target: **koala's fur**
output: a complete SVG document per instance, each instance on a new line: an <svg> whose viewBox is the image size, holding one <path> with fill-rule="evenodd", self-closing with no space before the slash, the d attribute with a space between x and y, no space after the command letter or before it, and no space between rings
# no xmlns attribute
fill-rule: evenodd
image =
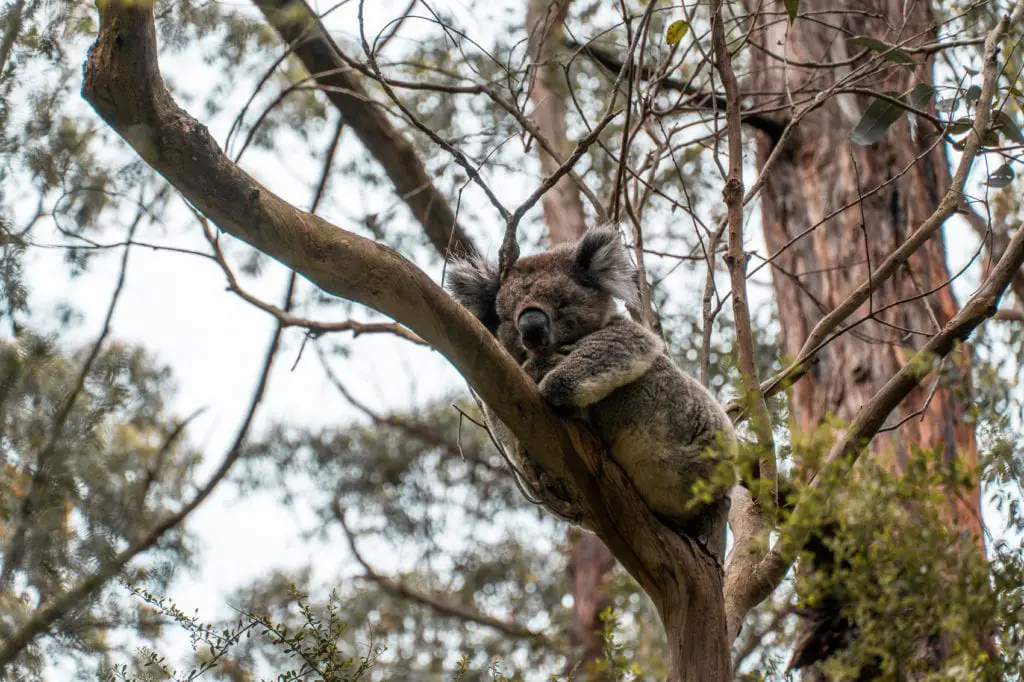
<svg viewBox="0 0 1024 682"><path fill-rule="evenodd" d="M693 500L693 485L710 477L723 457L730 457L736 441L730 421L719 403L700 383L683 373L670 359L660 339L640 325L616 313L615 299L634 300L637 276L616 230L594 227L576 244L558 246L546 252L518 260L500 283L496 266L477 260L461 260L450 265L448 286L454 297L480 319L538 385L543 397L555 408L587 419L611 455L628 475L651 510L671 526L698 539L720 560L724 556L729 498L727 486L715 487L708 502ZM529 468L529 462L508 429L486 409L492 429L517 466ZM549 325L540 327L544 345L528 350L520 330L523 320L543 320L531 311L532 318L520 317L527 310L542 312Z"/></svg>

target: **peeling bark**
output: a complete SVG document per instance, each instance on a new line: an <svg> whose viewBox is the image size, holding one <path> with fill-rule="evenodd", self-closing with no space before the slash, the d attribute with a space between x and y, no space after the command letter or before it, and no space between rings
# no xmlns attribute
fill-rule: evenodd
<svg viewBox="0 0 1024 682"><path fill-rule="evenodd" d="M847 137L868 102L853 95L839 95L803 119L766 181L761 197L763 229L769 252L774 253L836 209L857 201L862 193L886 182L890 184L826 222L775 258L773 281L781 321L781 354L796 358L815 323L871 276L871 271L936 210L950 180L945 149L927 130L919 130L916 139L910 136L906 119L896 123L882 142L868 147L852 146ZM925 341L958 312L958 305L949 286L921 297L950 279L941 231L926 242L893 277L881 284L857 311L856 318L897 301L916 299L893 307L839 337L819 352L817 364L792 389L793 428L805 433L815 429L830 413L850 421ZM837 69L804 69L791 63L848 60L844 35L826 24L841 26L846 35L867 35L892 41L886 27L901 27L911 46L935 40L934 18L927 2L907 5L896 0L872 0L861 5L864 12L821 15L821 21L797 20L792 26L760 18L750 38L776 52L784 51L791 64L785 67L761 49L750 50L752 91L781 94L756 98L759 106L785 102L785 92L813 79L814 90L826 89L844 74ZM925 407L922 419L910 419L895 433L873 440L872 451L898 473L905 469L911 445L941 449L945 463L957 460L977 470L978 454L972 423L964 417L970 401L957 392L970 391L970 359L966 346L952 352L960 386L940 385L929 400L929 387L917 385L892 413L893 421ZM976 487L966 497L949 491L945 517L981 542L980 490ZM891 67L865 84L873 89L906 91L917 81L931 82L932 56L925 56L914 70ZM831 0L804 0L800 12L822 12L836 6ZM772 151L771 140L758 139L757 162L762 166ZM748 11L758 12L759 2L746 0ZM874 11L885 20L870 17Z"/></svg>

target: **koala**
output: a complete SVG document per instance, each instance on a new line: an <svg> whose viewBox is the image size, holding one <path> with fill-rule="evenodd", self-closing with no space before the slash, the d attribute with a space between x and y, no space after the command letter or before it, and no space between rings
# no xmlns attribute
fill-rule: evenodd
<svg viewBox="0 0 1024 682"><path fill-rule="evenodd" d="M482 322L537 384L541 395L557 412L585 419L615 461L631 480L650 509L673 529L697 539L719 560L724 558L727 518L730 504L729 487L705 488L699 500L693 494L695 484L710 478L719 463L733 456L735 433L723 408L699 382L682 372L669 357L661 339L639 324L617 313L616 299L632 302L636 295L636 272L615 229L593 227L576 243L556 246L548 251L518 260L500 281L497 266L475 258L456 261L450 265L448 287L453 296ZM485 405L485 415L497 440L517 461L509 464L530 466L511 433Z"/></svg>

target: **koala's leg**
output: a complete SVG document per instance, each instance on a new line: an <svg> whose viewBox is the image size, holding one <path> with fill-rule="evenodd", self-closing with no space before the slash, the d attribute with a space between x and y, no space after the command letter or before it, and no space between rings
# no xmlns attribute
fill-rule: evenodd
<svg viewBox="0 0 1024 682"><path fill-rule="evenodd" d="M539 390L547 401L556 406L586 407L599 401L615 390L634 381L646 373L664 349L660 339L632 320L618 319L605 327L580 339L560 363L549 371L539 383Z"/></svg>

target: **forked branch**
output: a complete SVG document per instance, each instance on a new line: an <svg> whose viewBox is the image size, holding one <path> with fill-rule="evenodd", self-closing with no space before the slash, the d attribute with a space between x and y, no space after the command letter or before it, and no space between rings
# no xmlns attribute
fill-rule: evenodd
<svg viewBox="0 0 1024 682"><path fill-rule="evenodd" d="M160 76L152 5L124 0L109 0L101 4L100 31L84 69L83 96L112 128L219 228L271 256L331 294L366 305L404 325L447 358L522 442L537 466L566 487L595 531L656 602L668 627L710 608L721 609L721 577L713 558L696 544L669 531L653 516L621 469L606 456L593 436L581 424L559 420L543 402L536 387L477 320L414 265L392 249L339 228L314 215L294 208L229 161L204 126L174 103ZM728 649L723 632L695 632L701 641L675 642L677 653L704 646L703 671L713 670L713 677L678 674L675 679L728 679ZM696 665L677 656L674 664Z"/></svg>

